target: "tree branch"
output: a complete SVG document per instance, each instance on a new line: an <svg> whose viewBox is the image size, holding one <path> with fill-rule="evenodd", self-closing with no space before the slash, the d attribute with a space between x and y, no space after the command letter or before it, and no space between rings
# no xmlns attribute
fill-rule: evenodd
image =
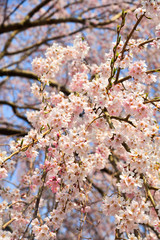
<svg viewBox="0 0 160 240"><path fill-rule="evenodd" d="M13 108L27 109L39 110L39 108L33 107L29 105L27 106L28 105L23 106L19 106L17 105L13 102L6 101L2 100L0 100L0 105L7 105L12 107Z"/></svg>
<svg viewBox="0 0 160 240"><path fill-rule="evenodd" d="M4 135L9 136L13 135L24 136L28 133L25 131L12 128L6 128L0 127L0 135Z"/></svg>
<svg viewBox="0 0 160 240"><path fill-rule="evenodd" d="M68 23L78 23L84 25L87 23L85 22L89 19L82 18L70 17L67 18L51 19L46 18L41 20L36 20L31 22L27 16L23 21L0 26L0 34L2 34L8 32L17 30L22 31L20 30L28 29L32 27L42 26L55 24ZM95 27L101 27L110 24L114 22L119 18L120 18L122 13L119 13L115 15L115 16L108 20L103 22L95 23L91 21L90 22L90 26ZM134 8L126 10L126 12L127 12L135 10L135 8L133 9Z"/></svg>
<svg viewBox="0 0 160 240"><path fill-rule="evenodd" d="M118 80L119 81L115 82L115 85L123 82L130 79L131 78L133 77L129 75L130 76L127 76ZM160 72L160 68L156 69L154 69L146 71L145 73L148 74L153 73Z"/></svg>
<svg viewBox="0 0 160 240"><path fill-rule="evenodd" d="M8 32L17 30L22 31L20 30L28 29L32 27L42 26L55 24L68 23L77 23L82 24L84 25L86 21L85 19L80 19L72 17L70 17L68 18L49 19L45 19L32 21L32 22L28 20L26 21L18 22L0 26L0 34L6 33Z"/></svg>
<svg viewBox="0 0 160 240"><path fill-rule="evenodd" d="M0 76L7 76L14 77L14 76L18 77L22 77L30 79L33 79L39 81L39 80L38 76L30 71L25 70L21 70L17 69L9 70L5 68L1 69L0 70ZM50 81L50 85L51 87L55 87L57 88L61 91L66 95L69 95L70 93L70 92L65 86L61 85L56 82L52 80Z"/></svg>

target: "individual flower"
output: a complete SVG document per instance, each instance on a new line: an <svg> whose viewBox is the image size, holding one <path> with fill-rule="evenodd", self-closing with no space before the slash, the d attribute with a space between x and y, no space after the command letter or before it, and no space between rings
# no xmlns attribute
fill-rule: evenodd
<svg viewBox="0 0 160 240"><path fill-rule="evenodd" d="M7 170L3 167L1 167L0 170L0 179L6 178L8 175Z"/></svg>

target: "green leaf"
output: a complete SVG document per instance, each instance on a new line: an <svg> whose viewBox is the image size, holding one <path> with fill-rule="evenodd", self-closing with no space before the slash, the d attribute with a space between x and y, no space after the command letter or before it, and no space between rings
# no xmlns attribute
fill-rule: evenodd
<svg viewBox="0 0 160 240"><path fill-rule="evenodd" d="M22 147L24 139L22 139L20 145Z"/></svg>
<svg viewBox="0 0 160 240"><path fill-rule="evenodd" d="M111 64L115 63L114 62L114 58L111 59Z"/></svg>
<svg viewBox="0 0 160 240"><path fill-rule="evenodd" d="M117 32L121 32L120 31L121 26L119 25L117 25Z"/></svg>
<svg viewBox="0 0 160 240"><path fill-rule="evenodd" d="M114 68L113 73L114 76L115 74L115 73L117 69L118 68Z"/></svg>
<svg viewBox="0 0 160 240"><path fill-rule="evenodd" d="M45 129L44 125L43 124L40 129L40 132L43 132L41 131Z"/></svg>

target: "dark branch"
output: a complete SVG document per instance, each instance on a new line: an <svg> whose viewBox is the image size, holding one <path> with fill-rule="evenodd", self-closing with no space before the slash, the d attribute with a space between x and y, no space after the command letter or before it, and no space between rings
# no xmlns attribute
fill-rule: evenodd
<svg viewBox="0 0 160 240"><path fill-rule="evenodd" d="M0 69L0 76L20 77L28 78L29 79L33 79L39 81L39 80L38 76L30 71L16 69L10 70L3 68L5 69ZM51 82L50 80L50 85L51 87L55 87L59 89L61 91L66 95L69 95L70 93L70 91L64 86L63 86L52 80Z"/></svg>
<svg viewBox="0 0 160 240"><path fill-rule="evenodd" d="M13 135L24 136L28 133L25 131L24 131L12 128L6 128L0 127L0 134L3 135L10 136Z"/></svg>
<svg viewBox="0 0 160 240"><path fill-rule="evenodd" d="M31 21L33 22L29 21L30 20L15 23L7 24L9 25L4 25L0 26L0 34L2 34L8 32L17 30L22 31L20 30L28 29L32 27L42 26L55 24L68 23L79 23L84 25L86 20L84 19L80 19L72 17L68 18L64 18L54 19L46 19Z"/></svg>
<svg viewBox="0 0 160 240"><path fill-rule="evenodd" d="M16 108L24 109L28 109L39 110L39 108L33 107L29 105L21 106L16 105L14 102L4 101L5 100L0 100L0 105L6 105Z"/></svg>

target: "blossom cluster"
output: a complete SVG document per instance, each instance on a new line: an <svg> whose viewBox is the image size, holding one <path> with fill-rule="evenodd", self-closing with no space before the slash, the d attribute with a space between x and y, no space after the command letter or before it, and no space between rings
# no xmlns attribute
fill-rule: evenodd
<svg viewBox="0 0 160 240"><path fill-rule="evenodd" d="M146 13L148 17L156 18L159 17L160 11L160 4L159 0L143 0L142 3L142 8L140 8L136 9L135 14L136 12L137 16L141 16L139 15Z"/></svg>

